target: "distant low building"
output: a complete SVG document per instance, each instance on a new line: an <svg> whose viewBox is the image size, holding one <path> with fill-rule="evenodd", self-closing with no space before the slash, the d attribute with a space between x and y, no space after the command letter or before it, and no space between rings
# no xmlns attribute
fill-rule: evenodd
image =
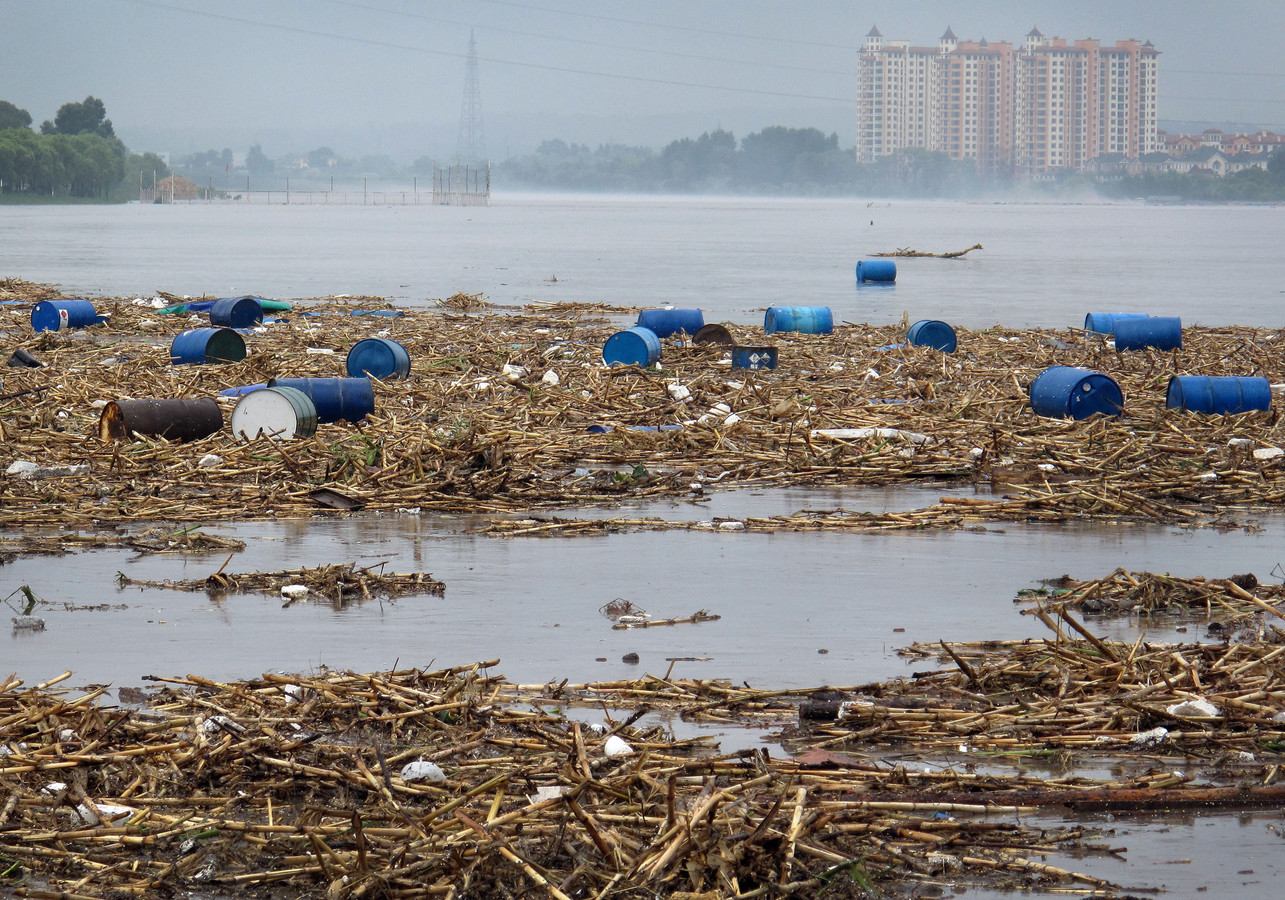
<svg viewBox="0 0 1285 900"><path fill-rule="evenodd" d="M1160 140L1166 152L1175 158L1203 149L1215 149L1227 155L1269 155L1277 149L1285 145L1285 135L1263 130L1253 133L1230 133L1212 127L1199 134L1170 134L1163 131L1159 132Z"/></svg>

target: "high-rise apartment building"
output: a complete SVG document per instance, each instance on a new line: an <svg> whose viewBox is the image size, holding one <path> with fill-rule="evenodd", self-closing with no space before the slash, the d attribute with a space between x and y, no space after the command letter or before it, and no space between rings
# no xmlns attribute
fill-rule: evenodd
<svg viewBox="0 0 1285 900"><path fill-rule="evenodd" d="M1157 52L1153 45L1130 39L1105 48L1094 38L1067 43L1032 30L1019 48L1008 42L962 41L948 28L935 47L915 47L904 41L885 41L876 27L871 29L858 56L857 159L865 163L912 146L942 152L954 159L975 160L982 173L1016 172L1031 177L1084 166L1092 158L1111 152L1135 158L1157 149Z"/></svg>

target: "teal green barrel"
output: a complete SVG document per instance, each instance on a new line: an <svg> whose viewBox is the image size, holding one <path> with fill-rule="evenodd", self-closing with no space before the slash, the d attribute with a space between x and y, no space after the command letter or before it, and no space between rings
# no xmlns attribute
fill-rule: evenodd
<svg viewBox="0 0 1285 900"><path fill-rule="evenodd" d="M833 330L833 318L829 307L773 307L766 309L764 324L765 334L784 332L795 332L813 334L830 334Z"/></svg>

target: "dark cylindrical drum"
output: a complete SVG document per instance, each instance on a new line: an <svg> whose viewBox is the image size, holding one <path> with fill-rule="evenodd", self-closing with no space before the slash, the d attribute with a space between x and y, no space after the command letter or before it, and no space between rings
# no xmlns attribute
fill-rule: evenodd
<svg viewBox="0 0 1285 900"><path fill-rule="evenodd" d="M703 311L699 309L646 309L639 312L636 326L650 329L659 337L663 338L681 332L694 336L704 325Z"/></svg>
<svg viewBox="0 0 1285 900"><path fill-rule="evenodd" d="M184 331L173 338L170 355L172 364L212 364L243 361L246 356L246 345L241 335L229 328L211 327Z"/></svg>
<svg viewBox="0 0 1285 900"><path fill-rule="evenodd" d="M1115 348L1120 351L1150 348L1161 350L1169 350L1180 349L1182 345L1182 329L1180 317L1140 317L1119 320L1114 323Z"/></svg>
<svg viewBox="0 0 1285 900"><path fill-rule="evenodd" d="M299 389L282 386L267 388L246 394L238 401L231 415L231 429L234 437L244 440L252 440L262 437L285 440L314 435L317 425L317 410L311 399Z"/></svg>
<svg viewBox="0 0 1285 900"><path fill-rule="evenodd" d="M404 346L396 341L382 338L368 338L357 342L349 351L346 358L346 371L350 377L373 377L382 381L408 377L410 369L410 357Z"/></svg>
<svg viewBox="0 0 1285 900"><path fill-rule="evenodd" d="M644 368L653 365L660 359L661 345L658 336L648 328L636 326L611 335L604 344L602 354L604 362L608 365L636 365Z"/></svg>
<svg viewBox="0 0 1285 900"><path fill-rule="evenodd" d="M1182 409L1193 412L1216 414L1236 414L1251 411L1268 411L1271 405L1271 388L1269 380L1264 377L1210 376L1175 376L1170 379L1167 390L1166 407L1172 409Z"/></svg>
<svg viewBox="0 0 1285 900"><path fill-rule="evenodd" d="M1090 332L1109 335L1114 333L1115 323L1120 320L1138 318L1148 318L1149 314L1143 313L1087 313L1085 319L1084 330Z"/></svg>
<svg viewBox="0 0 1285 900"><path fill-rule="evenodd" d="M860 260L856 266L856 279L858 283L891 283L896 281L896 263L889 259L876 259L874 260Z"/></svg>
<svg viewBox="0 0 1285 900"><path fill-rule="evenodd" d="M328 423L340 421L357 422L364 418L374 410L374 391L371 379L362 377L343 378L272 378L267 383L268 387L290 387L298 389L310 397L315 405L318 423Z"/></svg>
<svg viewBox="0 0 1285 900"><path fill-rule="evenodd" d="M263 310L258 298L250 296L224 298L214 302L209 311L211 325L229 327L234 329L249 328L263 320Z"/></svg>
<svg viewBox="0 0 1285 900"><path fill-rule="evenodd" d="M770 334L781 332L797 332L813 334L830 334L833 329L833 318L829 307L769 307L765 314L764 327L765 333Z"/></svg>
<svg viewBox="0 0 1285 900"><path fill-rule="evenodd" d="M1063 366L1055 366L1046 369L1038 375L1029 388L1029 400L1032 408L1039 416L1080 419L1096 414L1117 416L1122 414L1124 401L1122 393L1116 382L1106 375L1087 369Z"/></svg>
<svg viewBox="0 0 1285 900"><path fill-rule="evenodd" d="M769 346L745 346L739 345L733 347L731 353L732 367L738 369L758 370L765 369L775 369L778 361L778 348Z"/></svg>
<svg viewBox="0 0 1285 900"><path fill-rule="evenodd" d="M99 435L102 440L130 440L133 434L154 435L170 441L192 441L211 435L221 430L224 425L222 411L215 399L207 397L194 399L146 399L111 401L104 406L100 419Z"/></svg>
<svg viewBox="0 0 1285 900"><path fill-rule="evenodd" d="M723 325L715 323L709 323L700 328L693 337L693 343L698 344L708 344L718 346L731 346L735 344L735 340L728 329Z"/></svg>
<svg viewBox="0 0 1285 900"><path fill-rule="evenodd" d="M38 332L63 330L86 327L104 321L96 313L92 302L82 299L42 301L34 305L31 314L31 321L33 329Z"/></svg>
<svg viewBox="0 0 1285 900"><path fill-rule="evenodd" d="M957 346L957 338L954 330L951 326L944 322L933 320L920 320L911 325L907 332L907 340L911 345L932 347L946 353L954 353Z"/></svg>

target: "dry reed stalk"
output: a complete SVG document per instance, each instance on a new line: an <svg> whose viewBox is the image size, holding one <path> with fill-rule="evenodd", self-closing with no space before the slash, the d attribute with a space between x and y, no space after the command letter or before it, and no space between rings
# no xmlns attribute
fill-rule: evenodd
<svg viewBox="0 0 1285 900"><path fill-rule="evenodd" d="M0 521L7 528L67 523L92 533L108 522L162 520L198 523L250 518L357 515L321 505L314 492L327 489L375 511L463 511L502 514L690 493L694 480L709 490L752 485L890 484L931 480L990 488L994 498L960 505L957 498L912 514L775 517L758 521L753 528L958 528L985 521L1096 519L1222 526L1251 507L1278 508L1285 499L1285 463L1251 451L1285 446L1285 436L1274 412L1212 417L1164 409L1164 385L1171 374L1256 375L1285 382L1281 334L1249 328L1186 328L1181 353L1115 353L1079 330L960 330L960 351L948 356L925 347L884 348L901 340L900 328L843 323L830 335L773 334L783 362L772 371L733 371L722 349L667 342L663 372L602 368L599 349L625 310L589 304L534 304L517 311L487 307L463 314L443 307L477 309L482 299L461 293L436 309L412 309L396 319L349 314L388 305L378 298L311 298L247 338L247 359L224 365L170 365L169 342L180 329L209 324L204 315L165 316L121 298L96 301L111 322L77 332L31 334L25 305L0 306L0 323L46 366L6 370L6 389L32 392L0 402L6 458L51 466L89 466L84 474L5 479ZM376 411L363 425L324 424L313 437L291 442L238 442L226 431L183 445L145 436L134 442L100 442L96 402L131 397L197 397L276 376L341 377L347 347L372 334L385 334L407 346L413 377L375 383ZM1077 422L1037 418L1029 412L1024 389L1045 366L1090 365L1117 380L1126 396L1127 418ZM591 526L538 522L508 534L589 534ZM5 296L34 301L55 295L54 289L8 280ZM814 431L872 428L870 439L825 440ZM753 327L732 326L738 340L763 340ZM710 409L721 402L740 418L732 424ZM668 391L674 381L691 392L680 401ZM664 425L682 426L669 432L630 430Z"/></svg>

